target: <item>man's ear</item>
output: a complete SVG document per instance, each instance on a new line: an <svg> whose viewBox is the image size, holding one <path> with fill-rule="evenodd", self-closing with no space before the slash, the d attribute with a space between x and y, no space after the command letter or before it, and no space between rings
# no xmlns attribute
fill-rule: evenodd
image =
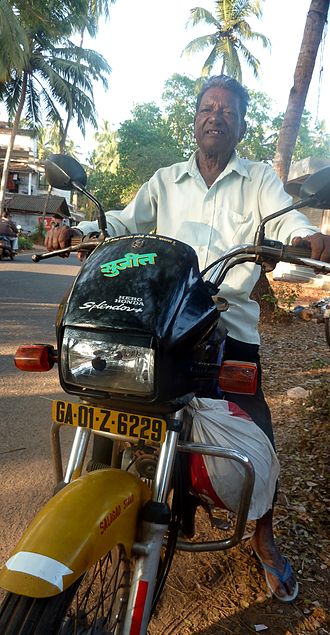
<svg viewBox="0 0 330 635"><path fill-rule="evenodd" d="M239 137L239 143L242 140L245 135L247 129L247 125L245 120L243 118L242 124L241 122L241 127Z"/></svg>

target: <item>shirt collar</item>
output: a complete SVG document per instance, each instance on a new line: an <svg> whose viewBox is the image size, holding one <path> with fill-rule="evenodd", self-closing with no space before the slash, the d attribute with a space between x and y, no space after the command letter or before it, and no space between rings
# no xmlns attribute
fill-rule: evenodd
<svg viewBox="0 0 330 635"><path fill-rule="evenodd" d="M235 150L232 156L229 161L226 167L223 171L217 178L215 182L221 180L226 176L234 171L246 178L250 178L249 173L245 165L245 161L239 157ZM175 178L175 182L179 182L184 176L188 175L194 178L201 178L196 159L197 149L189 159L189 160L179 165L179 169L177 174Z"/></svg>

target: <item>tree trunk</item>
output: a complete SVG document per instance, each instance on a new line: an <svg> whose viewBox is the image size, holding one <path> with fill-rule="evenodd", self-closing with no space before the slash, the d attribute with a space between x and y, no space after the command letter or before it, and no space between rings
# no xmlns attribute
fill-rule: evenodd
<svg viewBox="0 0 330 635"><path fill-rule="evenodd" d="M260 320L268 322L274 314L276 307L276 298L273 290L271 286L265 273L262 270L259 278L250 295L251 299L255 300L259 304L260 308Z"/></svg>
<svg viewBox="0 0 330 635"><path fill-rule="evenodd" d="M330 0L312 0L308 12L301 46L296 66L294 77L294 83L290 91L288 103L281 129L279 135L275 157L273 163L273 167L285 185L286 184L293 152L298 134L302 115L315 64L316 58L324 27L327 21Z"/></svg>
<svg viewBox="0 0 330 635"><path fill-rule="evenodd" d="M11 157L16 135L18 130L19 125L24 104L26 96L27 82L27 74L25 71L23 74L23 78L21 94L18 106L14 120L11 134L9 143L7 149L4 162L2 175L0 189L0 213L2 213L4 209L6 188L8 177Z"/></svg>

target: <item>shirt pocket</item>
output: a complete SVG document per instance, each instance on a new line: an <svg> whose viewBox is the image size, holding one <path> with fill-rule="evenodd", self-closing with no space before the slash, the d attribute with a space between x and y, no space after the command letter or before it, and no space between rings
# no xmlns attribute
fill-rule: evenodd
<svg viewBox="0 0 330 635"><path fill-rule="evenodd" d="M253 212L245 212L243 213L230 210L228 213L227 220L228 233L231 234L230 238L232 242L232 245L236 245L248 243L253 243L256 229Z"/></svg>

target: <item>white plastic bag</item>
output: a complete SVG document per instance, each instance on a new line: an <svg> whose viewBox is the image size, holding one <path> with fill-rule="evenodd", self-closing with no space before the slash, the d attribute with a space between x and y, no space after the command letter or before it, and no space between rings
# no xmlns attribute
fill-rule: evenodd
<svg viewBox="0 0 330 635"><path fill-rule="evenodd" d="M255 474L255 482L248 516L248 520L254 520L263 516L272 506L276 483L280 469L278 460L271 443L265 434L237 405L224 400L218 400L203 398L194 398L187 408L193 420L192 429L192 440L197 443L219 446L223 448L237 450L248 457L254 466ZM244 468L236 461L206 455L202 455L202 461L205 465L208 477L217 496L228 509L237 513L244 476Z"/></svg>

